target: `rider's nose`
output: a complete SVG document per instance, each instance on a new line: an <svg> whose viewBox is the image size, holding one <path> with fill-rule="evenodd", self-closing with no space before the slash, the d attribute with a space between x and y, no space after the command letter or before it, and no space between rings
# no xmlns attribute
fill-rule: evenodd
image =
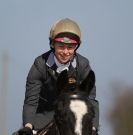
<svg viewBox="0 0 133 135"><path fill-rule="evenodd" d="M68 48L65 46L63 50L63 53L67 54L68 52Z"/></svg>

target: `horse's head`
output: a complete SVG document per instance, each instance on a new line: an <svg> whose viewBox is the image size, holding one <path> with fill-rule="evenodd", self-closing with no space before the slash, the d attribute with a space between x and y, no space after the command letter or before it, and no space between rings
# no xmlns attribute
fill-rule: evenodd
<svg viewBox="0 0 133 135"><path fill-rule="evenodd" d="M88 95L90 91L94 86L95 82L95 76L93 71L90 71L90 72L86 78L81 84L77 81L76 76L69 72L65 70L60 74L58 79L57 82L57 89L59 92L59 96L56 107L55 112L55 118L60 130L60 133L61 131L63 135L91 135L92 129L92 120L94 116L94 110L93 106L89 100L88 97Z"/></svg>
<svg viewBox="0 0 133 135"><path fill-rule="evenodd" d="M87 93L88 95L89 93L94 86L95 84L95 75L93 71L91 69L87 77L82 82L78 82L77 76L75 76L75 74L69 71L65 70L61 72L57 80L57 90L59 94L61 93L73 91L82 91Z"/></svg>

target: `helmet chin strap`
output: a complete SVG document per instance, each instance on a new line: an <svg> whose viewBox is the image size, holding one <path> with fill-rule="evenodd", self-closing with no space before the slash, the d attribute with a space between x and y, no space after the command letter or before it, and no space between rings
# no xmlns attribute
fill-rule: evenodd
<svg viewBox="0 0 133 135"><path fill-rule="evenodd" d="M75 50L75 53L78 48L79 48L80 44L78 44Z"/></svg>
<svg viewBox="0 0 133 135"><path fill-rule="evenodd" d="M49 43L51 51L52 50L54 50L53 41L53 39L49 38Z"/></svg>

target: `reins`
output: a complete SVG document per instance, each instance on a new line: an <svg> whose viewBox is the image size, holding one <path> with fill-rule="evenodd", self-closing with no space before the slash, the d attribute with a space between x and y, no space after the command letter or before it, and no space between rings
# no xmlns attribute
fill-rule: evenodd
<svg viewBox="0 0 133 135"><path fill-rule="evenodd" d="M47 135L48 132L55 123L56 132L57 130L58 134L59 135L61 135L59 130L56 124L55 120L52 120L51 122L46 125L43 129L38 131L36 135Z"/></svg>
<svg viewBox="0 0 133 135"><path fill-rule="evenodd" d="M49 131L50 127L52 127L55 122L53 119L52 121L45 126L42 130L38 131L36 135L44 135Z"/></svg>

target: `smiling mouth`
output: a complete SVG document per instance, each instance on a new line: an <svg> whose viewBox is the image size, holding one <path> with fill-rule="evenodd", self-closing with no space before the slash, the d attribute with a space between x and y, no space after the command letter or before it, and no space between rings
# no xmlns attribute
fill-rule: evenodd
<svg viewBox="0 0 133 135"><path fill-rule="evenodd" d="M66 56L66 57L61 56L61 59L66 60L67 60L71 57L70 56Z"/></svg>
<svg viewBox="0 0 133 135"><path fill-rule="evenodd" d="M64 57L66 58L62 57L60 58L63 60L69 60L71 58L69 57Z"/></svg>

